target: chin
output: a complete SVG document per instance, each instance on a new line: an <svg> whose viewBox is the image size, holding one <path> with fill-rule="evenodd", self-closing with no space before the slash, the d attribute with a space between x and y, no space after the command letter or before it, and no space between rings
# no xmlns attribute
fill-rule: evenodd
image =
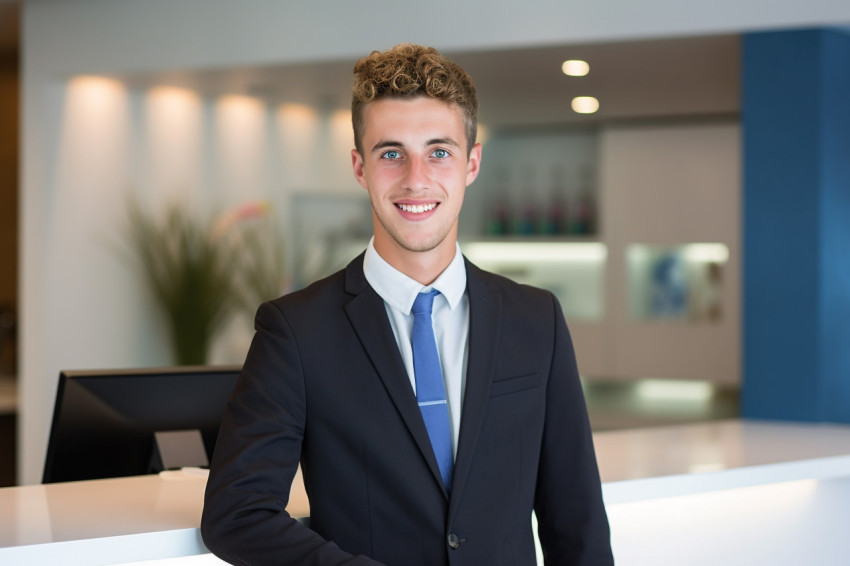
<svg viewBox="0 0 850 566"><path fill-rule="evenodd" d="M439 247L446 240L446 235L424 238L396 239L396 243L401 247L407 251L414 252L429 252Z"/></svg>

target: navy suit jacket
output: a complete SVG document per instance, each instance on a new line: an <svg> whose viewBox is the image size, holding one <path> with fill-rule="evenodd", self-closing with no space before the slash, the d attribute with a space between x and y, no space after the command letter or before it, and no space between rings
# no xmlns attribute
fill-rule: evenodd
<svg viewBox="0 0 850 566"><path fill-rule="evenodd" d="M547 565L613 565L608 525L590 430L571 341L561 310L552 293L515 283L466 263L470 318L468 365L452 492L446 494L430 442L382 301L364 278L361 255L343 270L300 291L261 305L256 316L256 334L222 423L211 466L202 521L202 536L209 549L228 562L253 565L528 566L536 565L531 516L535 510ZM290 517L284 508L300 460L312 516L308 528Z"/></svg>

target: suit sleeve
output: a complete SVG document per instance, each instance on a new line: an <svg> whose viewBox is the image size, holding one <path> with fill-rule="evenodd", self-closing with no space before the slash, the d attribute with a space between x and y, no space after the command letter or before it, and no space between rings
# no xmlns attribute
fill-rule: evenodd
<svg viewBox="0 0 850 566"><path fill-rule="evenodd" d="M554 351L548 383L545 420L535 500L535 510L538 521L538 531L546 566L608 566L614 563L610 543L610 532L602 495L591 431L571 339L560 306L553 296Z"/></svg>
<svg viewBox="0 0 850 566"><path fill-rule="evenodd" d="M280 309L273 303L266 303L258 310L255 322L256 334L222 422L211 465L201 526L204 543L217 556L235 565L364 566L381 566L370 558L348 554L292 518L286 511L291 484L298 466L306 418L306 405L304 381L296 338Z"/></svg>

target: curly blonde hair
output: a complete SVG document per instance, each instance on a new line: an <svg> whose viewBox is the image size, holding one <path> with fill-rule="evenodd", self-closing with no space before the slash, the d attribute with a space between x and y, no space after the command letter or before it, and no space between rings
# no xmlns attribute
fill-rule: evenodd
<svg viewBox="0 0 850 566"><path fill-rule="evenodd" d="M476 142L478 104L475 86L470 76L460 66L441 55L437 49L411 44L400 44L385 52L374 51L368 56L362 58L353 66L354 80L352 91L352 119L355 147L363 156L362 139L364 126L363 111L367 103L384 98L395 98L425 96L459 105L463 113L468 152Z"/></svg>

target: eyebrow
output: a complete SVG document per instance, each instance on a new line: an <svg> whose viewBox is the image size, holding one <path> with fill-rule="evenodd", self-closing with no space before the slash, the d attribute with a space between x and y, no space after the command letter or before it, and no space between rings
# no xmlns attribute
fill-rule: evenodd
<svg viewBox="0 0 850 566"><path fill-rule="evenodd" d="M381 140L372 147L371 151L374 152L383 149L393 147L401 147L404 145L400 142L389 140Z"/></svg>
<svg viewBox="0 0 850 566"><path fill-rule="evenodd" d="M437 145L450 145L456 147L461 147L454 139L446 137L448 138L437 138L429 140L426 144L426 146Z"/></svg>
<svg viewBox="0 0 850 566"><path fill-rule="evenodd" d="M435 138L427 140L424 147L428 147L434 145L448 145L459 148L461 146L455 140L449 137L443 138ZM390 140L381 140L372 147L372 152L378 151L386 148L399 147L404 147L404 144L398 141Z"/></svg>

